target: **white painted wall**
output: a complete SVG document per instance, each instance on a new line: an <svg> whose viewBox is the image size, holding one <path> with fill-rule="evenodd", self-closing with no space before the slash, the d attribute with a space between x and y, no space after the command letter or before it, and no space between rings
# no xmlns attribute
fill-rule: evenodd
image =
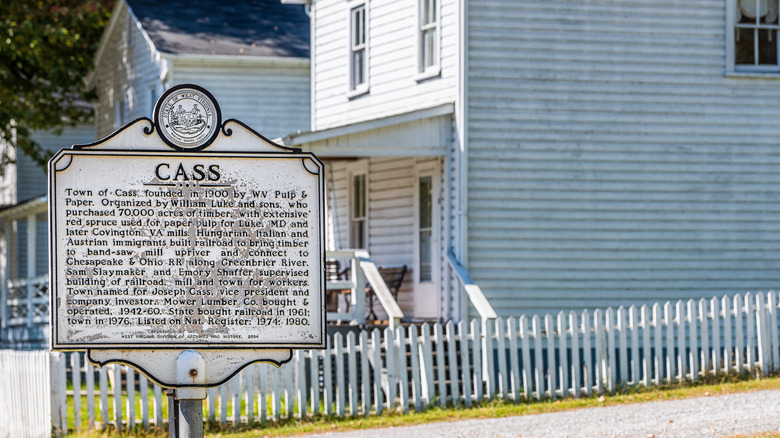
<svg viewBox="0 0 780 438"><path fill-rule="evenodd" d="M457 72L457 2L453 0L443 0L441 8L442 62L441 76L423 81L416 81L417 71L417 0L368 0L369 93L351 99L348 97L349 65L349 11L360 1L330 0L319 0L313 3L311 16L313 21L312 96L313 113L312 130L320 130L412 111L454 101L457 90L456 84Z"/></svg>
<svg viewBox="0 0 780 438"><path fill-rule="evenodd" d="M493 0L470 0L468 71L468 268L500 315L512 315L585 307L602 307L776 288L780 281L780 208L776 178L780 169L778 142L780 135L780 79L725 77L725 4L724 0L671 1L581 0L502 2Z"/></svg>
<svg viewBox="0 0 780 438"><path fill-rule="evenodd" d="M124 4L120 8L115 10L116 25L110 27L103 44L103 50L99 52L94 75L94 84L98 91L99 99L95 106L96 119L95 130L98 138L102 138L110 134L120 126L139 117L151 117L153 104L162 92L161 76L166 67L164 59L160 58L134 20ZM116 107L121 101L125 104L125 119L122 124L116 120L117 111Z"/></svg>
<svg viewBox="0 0 780 438"><path fill-rule="evenodd" d="M310 124L310 100L309 61L305 59L293 59L289 61L249 61L189 60L185 58L174 59L172 66L174 84L191 83L202 86L212 93L220 106L223 119L234 118L238 119L269 139L279 138L298 131L308 131Z"/></svg>

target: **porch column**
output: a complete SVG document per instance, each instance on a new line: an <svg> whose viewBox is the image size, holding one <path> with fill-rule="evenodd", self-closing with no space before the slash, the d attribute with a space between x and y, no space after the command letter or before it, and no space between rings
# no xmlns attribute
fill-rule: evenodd
<svg viewBox="0 0 780 438"><path fill-rule="evenodd" d="M4 246L2 255L0 255L0 261L2 264L2 271L3 275L0 287L0 328L5 329L8 325L9 312L8 305L8 283L11 273L11 266L10 259L12 252L13 221L7 218L3 220L4 237L3 235Z"/></svg>
<svg viewBox="0 0 780 438"><path fill-rule="evenodd" d="M33 280L35 278L36 262L36 214L27 215L27 288L27 327L33 327L34 309L33 300L36 294L35 295Z"/></svg>

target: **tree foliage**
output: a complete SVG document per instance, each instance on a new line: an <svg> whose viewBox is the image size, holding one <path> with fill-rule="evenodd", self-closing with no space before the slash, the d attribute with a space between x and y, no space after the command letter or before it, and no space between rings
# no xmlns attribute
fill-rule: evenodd
<svg viewBox="0 0 780 438"><path fill-rule="evenodd" d="M49 156L30 136L34 130L50 130L60 134L63 127L89 121L92 116L90 102L95 94L87 88L85 79L93 67L93 58L104 28L107 23L114 0L57 0L41 1L19 0L0 0L0 143L7 142L43 165ZM0 160L0 173L12 160L8 148L4 148Z"/></svg>

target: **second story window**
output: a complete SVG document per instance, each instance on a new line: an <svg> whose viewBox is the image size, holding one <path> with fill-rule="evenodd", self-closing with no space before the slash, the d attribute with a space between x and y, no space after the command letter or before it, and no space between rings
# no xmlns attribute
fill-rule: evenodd
<svg viewBox="0 0 780 438"><path fill-rule="evenodd" d="M728 5L734 9L728 12L733 14L732 24L733 30L733 40L728 42L733 43L733 64L731 68L736 71L763 72L780 72L778 36L778 0L730 0L734 3Z"/></svg>
<svg viewBox="0 0 780 438"><path fill-rule="evenodd" d="M368 83L368 70L367 39L366 32L367 28L366 11L366 3L351 9L350 15L350 91L358 93L367 91Z"/></svg>
<svg viewBox="0 0 780 438"><path fill-rule="evenodd" d="M439 66L439 13L437 0L419 0L419 41L418 46L419 58L418 62L420 74L437 74Z"/></svg>

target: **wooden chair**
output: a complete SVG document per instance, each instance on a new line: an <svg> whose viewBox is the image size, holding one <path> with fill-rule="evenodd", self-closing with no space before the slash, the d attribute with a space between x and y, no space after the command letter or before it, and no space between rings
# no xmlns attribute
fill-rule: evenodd
<svg viewBox="0 0 780 438"><path fill-rule="evenodd" d="M399 267L379 267L378 270L396 302L398 301L398 293L403 282L408 267L404 265ZM375 294L374 290L369 286L366 290L366 295L368 303L368 307L367 320L377 320L377 316L373 309Z"/></svg>
<svg viewBox="0 0 780 438"><path fill-rule="evenodd" d="M325 261L325 271L326 281L331 280L344 280L349 279L349 274L350 268L346 267L342 271L339 260L330 259ZM326 311L338 311L338 307L339 297L343 294L347 294L346 307L349 312L350 302L348 294L351 293L351 290L326 290Z"/></svg>

